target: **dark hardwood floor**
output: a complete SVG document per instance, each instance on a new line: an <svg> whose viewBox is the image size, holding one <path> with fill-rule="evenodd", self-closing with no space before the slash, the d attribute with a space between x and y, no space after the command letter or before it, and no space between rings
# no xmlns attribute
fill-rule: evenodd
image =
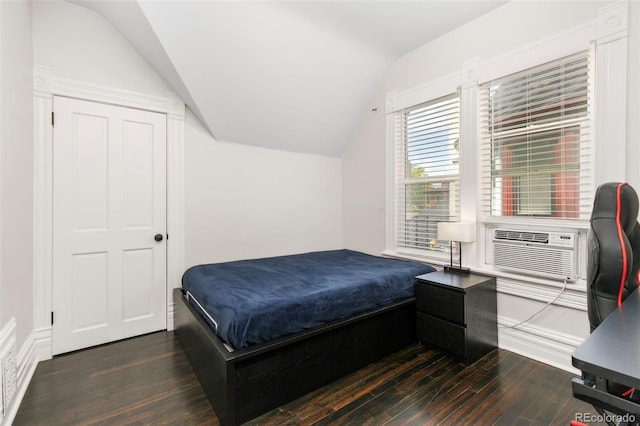
<svg viewBox="0 0 640 426"><path fill-rule="evenodd" d="M329 385L247 423L251 425L367 425L461 425L567 425L580 413L596 414L591 406L572 398L569 373L503 350L496 350L468 367L434 350L416 344ZM15 425L135 424L218 425L217 420L173 332L160 332L53 358L39 364L14 421Z"/></svg>

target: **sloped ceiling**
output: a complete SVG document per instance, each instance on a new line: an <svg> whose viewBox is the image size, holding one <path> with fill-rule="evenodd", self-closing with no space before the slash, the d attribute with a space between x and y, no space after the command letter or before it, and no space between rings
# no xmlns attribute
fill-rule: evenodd
<svg viewBox="0 0 640 426"><path fill-rule="evenodd" d="M395 59L506 2L484 0L360 1L139 1L75 0L74 3L93 9L107 19L179 94L216 139L271 148L339 157L352 138L387 69Z"/></svg>

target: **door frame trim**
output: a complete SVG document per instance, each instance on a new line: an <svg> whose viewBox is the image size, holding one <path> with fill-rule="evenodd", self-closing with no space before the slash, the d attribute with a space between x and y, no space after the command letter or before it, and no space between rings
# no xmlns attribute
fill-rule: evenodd
<svg viewBox="0 0 640 426"><path fill-rule="evenodd" d="M34 264L33 279L35 352L38 361L52 358L52 331L51 322L53 282L53 132L51 124L54 96L64 96L167 114L167 233L171 238L167 243L167 329L173 330L174 306L172 288L181 286L181 276L184 270L184 138L185 104L175 93L168 93L163 97L111 88L84 82L56 77L50 67L34 65Z"/></svg>

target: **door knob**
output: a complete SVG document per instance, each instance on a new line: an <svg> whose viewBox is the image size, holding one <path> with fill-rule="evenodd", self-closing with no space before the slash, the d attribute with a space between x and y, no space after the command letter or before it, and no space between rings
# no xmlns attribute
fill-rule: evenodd
<svg viewBox="0 0 640 426"><path fill-rule="evenodd" d="M156 234L154 237L155 241L158 242L162 241L163 239L163 235L161 234Z"/></svg>

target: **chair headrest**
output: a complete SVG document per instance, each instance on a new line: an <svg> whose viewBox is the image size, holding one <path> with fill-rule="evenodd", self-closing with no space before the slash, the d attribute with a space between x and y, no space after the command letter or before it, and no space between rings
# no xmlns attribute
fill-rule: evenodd
<svg viewBox="0 0 640 426"><path fill-rule="evenodd" d="M627 234L631 233L637 221L639 207L639 203L637 193L631 186L626 183L609 182L599 186L596 192L591 217L591 221L599 219L616 219L619 207L620 221L620 225L623 231Z"/></svg>

